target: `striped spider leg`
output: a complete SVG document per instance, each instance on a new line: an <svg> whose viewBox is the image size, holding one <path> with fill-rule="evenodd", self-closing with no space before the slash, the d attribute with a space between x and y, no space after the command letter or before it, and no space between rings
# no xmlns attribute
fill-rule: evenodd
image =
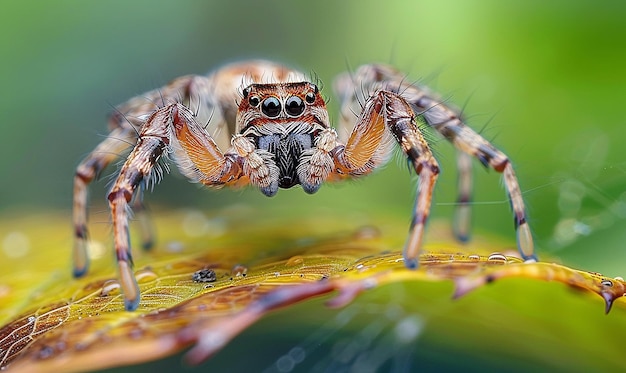
<svg viewBox="0 0 626 373"><path fill-rule="evenodd" d="M344 74L335 81L335 88L343 102L340 125L345 128L350 128L354 122L354 113L368 98L367 93L377 89L396 93L402 101L409 104L414 114L422 116L425 122L453 144L458 150L457 166L459 174L458 181L459 195L454 226L457 237L462 241L469 239L471 184L471 167L470 156L477 158L485 167L489 167L502 174L514 215L514 223L517 234L518 251L524 260L537 261L532 236L527 222L524 204L520 188L511 163L506 155L465 124L459 112L445 103L426 87L406 81L405 75L387 65L363 65L352 75ZM420 204L422 181L418 187L418 200L412 225L420 224L429 211L420 209ZM413 232L405 247L405 260L411 261L420 250L413 246L418 240L413 238ZM410 154L405 151L411 162L416 165Z"/></svg>
<svg viewBox="0 0 626 373"><path fill-rule="evenodd" d="M192 94L196 97L206 97L211 88L206 77L198 76L185 76L172 81L169 85L134 98L121 105L117 106L114 113L109 118L110 135L81 161L76 170L74 178L73 207L74 240L73 249L73 272L75 277L80 277L88 273L89 259L87 252L88 234L87 220L88 185L108 166L137 142L140 131L146 120L157 108L163 106L168 102L179 100L188 103ZM147 216L143 212L143 207L140 188L133 201L133 210L141 224L143 237L143 248L148 249L153 245L153 236ZM198 115L202 118L206 118L210 113L212 103L208 101L202 104L198 103Z"/></svg>

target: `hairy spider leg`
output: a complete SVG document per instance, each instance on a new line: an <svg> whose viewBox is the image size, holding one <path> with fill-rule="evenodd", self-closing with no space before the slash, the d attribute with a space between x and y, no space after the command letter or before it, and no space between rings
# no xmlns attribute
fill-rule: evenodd
<svg viewBox="0 0 626 373"><path fill-rule="evenodd" d="M202 101L200 97L213 97L205 93L213 87L207 77L190 75L175 79L163 88L150 91L140 96L130 99L125 103L117 106L109 119L111 131L108 137L99 144L77 167L74 179L73 223L74 227L73 262L73 273L75 277L81 277L88 272L89 258L87 253L88 233L87 223L88 213L87 205L88 197L88 185L96 178L98 174L137 142L138 134L150 114L160 107L179 101L190 107L194 107L200 121L211 121L213 125L211 129L214 133L219 132L225 125L221 113L215 113L211 103L206 100ZM142 247L149 250L154 244L154 231L142 198L142 191L138 189L132 202L135 220L138 221L142 238ZM230 133L226 130L221 132L219 138L222 142L230 140Z"/></svg>
<svg viewBox="0 0 626 373"><path fill-rule="evenodd" d="M133 263L130 248L130 241L128 229L128 221L129 205L137 188L149 176L157 161L164 151L169 141L166 131L161 137L156 134L147 134L142 130L136 145L128 157L122 168L120 173L107 197L111 211L114 236L114 242L119 274L120 284L124 297L125 308L130 311L137 308L140 296L139 288L132 270ZM150 118L146 128L151 129L150 123L158 123L164 120L165 113L159 110Z"/></svg>
<svg viewBox="0 0 626 373"><path fill-rule="evenodd" d="M358 176L370 172L389 156L390 150L384 134L391 134L409 160L419 177L416 198L408 238L404 248L404 254L405 265L409 268L417 268L419 261L419 256L423 239L425 226L429 215L433 191L439 171L438 163L433 156L428 144L416 124L414 112L404 98L394 92L379 90L368 99L361 114L357 120L351 135L345 147L340 145L333 153L336 166L336 172L345 175Z"/></svg>
<svg viewBox="0 0 626 373"><path fill-rule="evenodd" d="M503 174L503 178L514 215L514 223L517 235L517 241L518 251L524 260L538 261L534 251L534 245L531 232L526 217L526 212L520 187L509 158L481 136L462 122L454 111L428 96L423 96L412 101L422 112L426 122L434 128L453 144L458 149L476 158L486 167L490 167L496 171Z"/></svg>
<svg viewBox="0 0 626 373"><path fill-rule="evenodd" d="M519 252L523 259L533 261L537 260L534 250L534 245L520 188L511 163L507 156L496 148L480 135L465 124L458 111L449 106L434 94L426 87L406 81L405 76L396 70L386 65L375 64L362 66L351 76L344 75L339 77L335 86L339 92L340 97L349 97L347 92L352 91L362 95L372 87L379 87L399 94L409 103L415 113L422 116L427 124L441 134L459 150L476 158L486 167L490 167L503 175L504 184L506 188L513 212ZM463 233L463 226L469 227L469 193L465 193L471 184L471 170L461 163L459 167L460 178L459 183L460 187L459 200L467 199L468 203L459 203L456 214L459 225L457 231L461 240L465 237ZM347 116L346 111L355 103L348 103L342 110L342 118Z"/></svg>
<svg viewBox="0 0 626 373"><path fill-rule="evenodd" d="M112 217L114 240L121 288L124 295L125 308L130 311L134 310L139 306L140 294L138 285L132 270L133 264L128 230L129 204L141 183L149 179L159 158L164 154L173 152L180 167L186 167L186 173L194 172L199 181L205 184L217 186L235 182L244 175L250 180L255 180L254 172L258 172L258 168L247 173L246 168L247 157L231 153L224 155L208 133L196 120L193 112L184 105L176 103L162 108L153 113L143 126L136 145L127 158L108 196ZM238 147L236 137L233 141L233 147L236 151Z"/></svg>
<svg viewBox="0 0 626 373"><path fill-rule="evenodd" d="M74 178L73 207L74 240L73 247L73 276L80 277L86 274L89 266L89 259L87 251L88 235L87 221L88 219L87 204L88 198L88 184L92 182L104 168L105 168L114 160L118 158L120 153L127 149L129 145L135 142L137 136L135 132L132 128L128 128L118 127L113 130L108 137L97 146L77 167Z"/></svg>
<svg viewBox="0 0 626 373"><path fill-rule="evenodd" d="M74 182L73 218L75 235L73 250L73 271L75 278L87 274L89 262L87 250L87 213L88 184L131 144L136 144L123 167L124 175L120 173L112 190L108 195L115 234L115 249L119 262L120 276L127 309L135 309L138 305L139 297L138 288L132 272L132 260L128 238L128 210L131 203L141 229L144 248L151 247L154 241L152 226L142 201L142 188L148 181L158 181L158 177L147 178L159 156L163 153L171 153L180 171L191 180L210 186L234 185L241 186L251 183L263 190L276 189L269 185L275 173L275 166L267 154L258 151L250 141L238 135L234 137L237 103L241 95L240 87L246 83L280 80L301 81L304 76L278 64L266 61L251 61L227 66L207 76L188 75L175 79L165 86L133 98L118 106L110 119L111 134L78 165ZM157 138L173 140L173 144L167 144L163 150ZM147 163L142 163L142 157L155 157ZM230 149L224 155L219 149ZM157 128L157 135L149 132Z"/></svg>

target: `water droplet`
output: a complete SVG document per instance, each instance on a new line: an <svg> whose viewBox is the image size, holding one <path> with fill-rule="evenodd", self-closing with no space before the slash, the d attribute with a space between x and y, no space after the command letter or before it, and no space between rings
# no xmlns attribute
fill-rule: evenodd
<svg viewBox="0 0 626 373"><path fill-rule="evenodd" d="M247 273L248 268L240 264L238 264L234 266L233 267L231 271L231 275L235 277L245 277Z"/></svg>
<svg viewBox="0 0 626 373"><path fill-rule="evenodd" d="M292 257L286 262L286 266L294 266L303 264L304 260L305 259L301 256L297 255Z"/></svg>
<svg viewBox="0 0 626 373"><path fill-rule="evenodd" d="M468 258L470 260L480 260L480 256L478 255L469 255Z"/></svg>
<svg viewBox="0 0 626 373"><path fill-rule="evenodd" d="M507 259L505 255L498 253L493 253L488 257L488 261L499 262L506 263Z"/></svg>
<svg viewBox="0 0 626 373"><path fill-rule="evenodd" d="M362 270L364 267L365 266L361 263L357 265L356 264L355 269L360 270Z"/></svg>
<svg viewBox="0 0 626 373"><path fill-rule="evenodd" d="M623 277L618 276L613 279L616 281L624 281Z"/></svg>
<svg viewBox="0 0 626 373"><path fill-rule="evenodd" d="M28 317L28 322L31 323L35 321L36 319L37 318L33 316L29 316L31 317Z"/></svg>
<svg viewBox="0 0 626 373"><path fill-rule="evenodd" d="M602 282L601 280L601 285L607 287L613 287L613 282L609 280L603 280Z"/></svg>
<svg viewBox="0 0 626 373"><path fill-rule="evenodd" d="M136 270L135 277L138 282L148 282L148 281L156 279L158 277L157 274L150 269L149 268L145 268L137 271Z"/></svg>
<svg viewBox="0 0 626 373"><path fill-rule="evenodd" d="M100 294L101 297L104 297L109 296L112 291L120 288L120 283L116 280L107 280L109 281L105 281L102 287Z"/></svg>

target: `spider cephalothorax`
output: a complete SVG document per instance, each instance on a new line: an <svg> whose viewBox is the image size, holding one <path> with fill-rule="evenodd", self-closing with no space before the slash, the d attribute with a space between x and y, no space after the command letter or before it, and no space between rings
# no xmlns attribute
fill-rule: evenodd
<svg viewBox="0 0 626 373"><path fill-rule="evenodd" d="M300 184L306 193L315 193L324 182L341 180L366 175L387 161L395 143L400 147L418 176L417 196L408 238L404 248L405 266L416 269L439 167L416 122L418 116L452 143L459 151L459 200L454 230L460 239L467 239L469 228L469 205L471 190L471 167L468 156L474 156L484 165L502 173L514 213L518 247L523 258L535 260L534 247L518 182L508 158L464 123L459 112L448 106L425 87L411 83L398 71L386 65L366 65L337 79L335 87L342 105L338 131L331 127L325 103L316 85L307 81L303 74L280 65L265 61L251 61L227 66L207 76L187 76L176 79L166 86L120 105L111 117L111 134L78 166L74 180L74 275L81 276L87 272L87 185L130 143L135 143L108 195L111 212L120 283L123 292L126 310L134 310L139 306L140 292L133 273L128 228L128 208L131 203L142 221L140 192L155 170L156 162L165 154L170 154L183 174L194 181L213 187L252 185L268 196L273 196L279 188L290 188ZM144 230L144 247L152 246L152 234Z"/></svg>
<svg viewBox="0 0 626 373"><path fill-rule="evenodd" d="M306 167L315 151L319 134L330 127L325 104L316 85L306 82L297 83L253 84L243 90L243 98L240 103L237 118L238 133L255 144L258 153L264 157L270 170L270 187L262 187L260 191L269 196L275 195L278 188L289 188L301 184L307 193L313 193L319 189L321 181L313 175L310 167ZM330 173L333 162L329 159L323 167L326 174Z"/></svg>

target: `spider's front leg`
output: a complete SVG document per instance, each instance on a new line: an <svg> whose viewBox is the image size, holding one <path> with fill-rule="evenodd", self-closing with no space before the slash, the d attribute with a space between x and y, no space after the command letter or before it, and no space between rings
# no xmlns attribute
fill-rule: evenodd
<svg viewBox="0 0 626 373"><path fill-rule="evenodd" d="M405 265L409 268L417 268L419 261L419 256L423 238L425 225L429 215L433 191L439 171L439 166L423 136L416 125L414 113L408 103L398 94L384 90L378 90L367 101L345 146L339 146L333 151L336 173L356 176L368 173L387 159L390 152L387 139L390 133L400 146L419 177L416 198L409 235L404 248L404 254Z"/></svg>
<svg viewBox="0 0 626 373"><path fill-rule="evenodd" d="M150 175L160 157L165 153L173 152L180 168L184 168L186 175L194 175L202 182L209 185L225 184L241 177L241 158L231 153L224 156L210 136L196 121L192 112L182 104L172 104L155 111L142 128L137 142L124 164L108 196L114 234L114 243L118 265L120 284L124 297L124 302L126 310L134 310L138 307L140 296L139 288L132 270L132 259L128 225L130 204L137 189Z"/></svg>

